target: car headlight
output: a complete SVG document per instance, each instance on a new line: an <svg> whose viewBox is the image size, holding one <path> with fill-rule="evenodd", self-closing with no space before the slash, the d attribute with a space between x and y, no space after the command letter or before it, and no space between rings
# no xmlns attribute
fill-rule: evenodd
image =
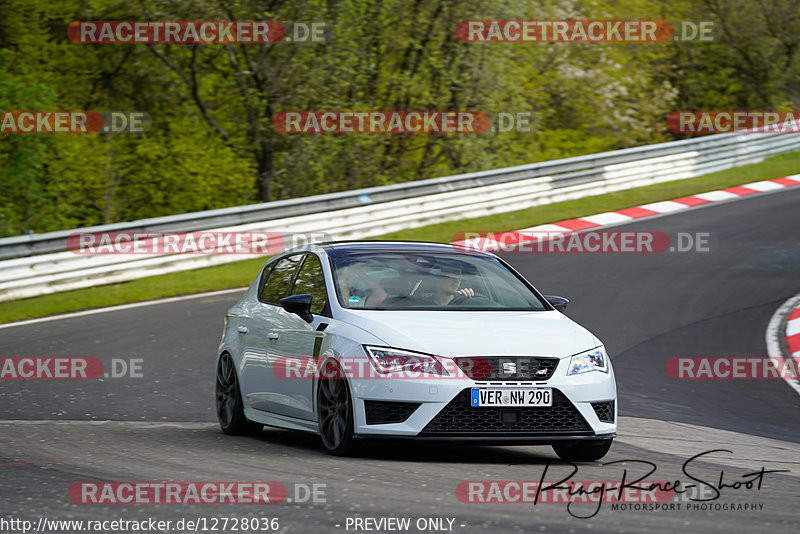
<svg viewBox="0 0 800 534"><path fill-rule="evenodd" d="M571 356L566 376L579 374L594 371L600 371L605 373L609 372L608 357L603 345L599 347Z"/></svg>
<svg viewBox="0 0 800 534"><path fill-rule="evenodd" d="M433 356L421 353L391 348L382 347L364 346L370 360L377 371L383 374L397 373L401 372L424 373L428 373L442 375L449 375L441 363Z"/></svg>

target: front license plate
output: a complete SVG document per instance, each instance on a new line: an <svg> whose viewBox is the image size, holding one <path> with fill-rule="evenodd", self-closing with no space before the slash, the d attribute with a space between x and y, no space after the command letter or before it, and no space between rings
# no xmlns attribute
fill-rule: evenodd
<svg viewBox="0 0 800 534"><path fill-rule="evenodd" d="M550 388L524 389L512 389L508 388L498 389L489 389L473 388L471 391L471 406L476 407L547 407L552 406L552 391Z"/></svg>

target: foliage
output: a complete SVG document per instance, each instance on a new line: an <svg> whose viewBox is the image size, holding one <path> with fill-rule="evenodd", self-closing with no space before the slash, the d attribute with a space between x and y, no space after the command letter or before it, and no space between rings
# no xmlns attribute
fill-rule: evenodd
<svg viewBox="0 0 800 534"><path fill-rule="evenodd" d="M674 109L795 109L798 104L798 43L794 0L496 0L489 6L478 0L197 0L186 2L175 0L3 0L0 4L0 110L137 110L149 113L153 127L142 133L67 135L0 134L0 236L62 229L318 194L548 160L674 139L666 129L665 116ZM454 30L461 19L627 19L712 20L718 24L716 42L503 44L472 44L459 41ZM333 37L325 43L227 44L76 44L67 39L68 23L78 20L273 20L324 23L333 29ZM271 122L277 112L292 110L471 110L533 114L531 131L463 135L443 134L288 135L276 132Z"/></svg>

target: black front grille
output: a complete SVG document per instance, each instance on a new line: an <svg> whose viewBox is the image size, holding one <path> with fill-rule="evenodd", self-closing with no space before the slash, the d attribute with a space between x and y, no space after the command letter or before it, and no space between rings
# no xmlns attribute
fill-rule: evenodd
<svg viewBox="0 0 800 534"><path fill-rule="evenodd" d="M592 434L590 427L567 397L557 389L553 389L553 405L549 407L493 408L483 407L472 407L470 402L471 392L468 387L458 394L423 430L420 435L456 435L469 436L539 434Z"/></svg>
<svg viewBox="0 0 800 534"><path fill-rule="evenodd" d="M366 424L379 424L398 423L406 421L420 405L421 403L384 401L376 401L366 400L365 404Z"/></svg>
<svg viewBox="0 0 800 534"><path fill-rule="evenodd" d="M552 376L559 362L559 358L531 357L458 357L454 358L455 362L464 373L474 380L501 380L518 381L522 380L541 381L546 381Z"/></svg>
<svg viewBox="0 0 800 534"><path fill-rule="evenodd" d="M591 403L592 407L597 415L600 421L603 422L614 423L614 401L605 402Z"/></svg>

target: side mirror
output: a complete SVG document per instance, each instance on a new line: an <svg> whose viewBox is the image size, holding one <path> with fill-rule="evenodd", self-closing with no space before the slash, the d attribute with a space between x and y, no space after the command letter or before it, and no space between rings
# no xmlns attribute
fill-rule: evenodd
<svg viewBox="0 0 800 534"><path fill-rule="evenodd" d="M557 296L545 296L546 300L557 310L564 313L569 303L569 300L563 297Z"/></svg>
<svg viewBox="0 0 800 534"><path fill-rule="evenodd" d="M297 295L293 295L280 299L280 304L285 311L296 314L308 323L312 323L313 317L311 311L310 311L313 297L309 294L299 294Z"/></svg>

